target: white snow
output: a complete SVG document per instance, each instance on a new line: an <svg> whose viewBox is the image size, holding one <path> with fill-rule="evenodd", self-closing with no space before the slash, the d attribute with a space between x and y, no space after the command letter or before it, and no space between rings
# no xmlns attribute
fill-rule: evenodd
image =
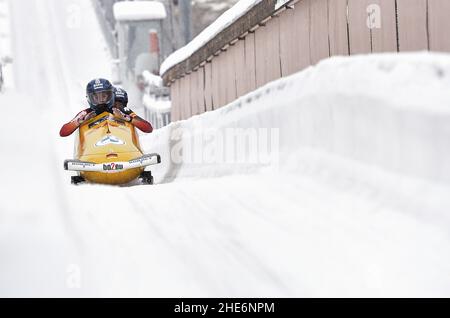
<svg viewBox="0 0 450 318"><path fill-rule="evenodd" d="M171 102L167 96L167 98L159 97L146 93L144 93L142 99L143 105L151 110L155 112L164 113L170 112ZM153 88L163 88L163 80L160 76L153 74L147 70L142 73L142 75L146 86L149 86Z"/></svg>
<svg viewBox="0 0 450 318"><path fill-rule="evenodd" d="M10 23L11 25L8 3L4 0L0 0L0 62L3 66L4 89L9 89L13 87L14 80L13 76L12 67L11 63L13 59L13 53L11 45L11 38Z"/></svg>
<svg viewBox="0 0 450 318"><path fill-rule="evenodd" d="M158 99L154 98L154 96L146 94L143 97L143 102L144 106L155 112L164 113L170 112L171 106L171 102L168 98L166 99Z"/></svg>
<svg viewBox="0 0 450 318"><path fill-rule="evenodd" d="M161 77L153 74L147 70L143 72L142 75L147 85L152 85L158 87L162 87L163 85L163 81Z"/></svg>
<svg viewBox="0 0 450 318"><path fill-rule="evenodd" d="M166 11L163 3L156 1L122 1L115 3L113 8L114 16L117 21L133 21L156 20L161 20L167 17Z"/></svg>
<svg viewBox="0 0 450 318"><path fill-rule="evenodd" d="M224 108L173 124L140 139L147 152L161 152L163 164L154 171L157 186L112 187L95 185L71 186L61 163L72 155L73 139L58 137L59 127L85 105L84 84L92 78L110 76L110 58L89 0L80 0L83 21L78 28L67 28L65 12L71 0L11 1L12 33L14 37L16 88L0 96L0 106L12 110L17 120L4 120L0 126L0 164L3 168L0 189L0 296L210 297L421 296L450 296L450 222L448 126L450 109L450 56L431 54L383 55L367 57L333 58L303 72L267 85ZM226 133L231 128L257 130L273 127L279 134L278 152L260 165L216 161L209 164L197 164L187 155L211 151L215 136ZM170 151L186 160L181 165L171 161Z"/></svg>
<svg viewBox="0 0 450 318"><path fill-rule="evenodd" d="M334 57L302 72L269 84L221 109L174 125L188 131L188 138L183 142L189 142L192 135L204 133L202 128L224 129L228 127L251 128L280 127L282 159L287 157L292 150L307 147L334 153L366 163L373 164L399 172L446 182L450 182L450 170L444 162L450 155L445 144L448 137L447 121L450 111L450 57L445 54L430 54L426 52L410 54L388 54L351 57L353 58ZM163 130L157 134L169 133L174 127ZM164 144L171 136L163 136Z"/></svg>
<svg viewBox="0 0 450 318"><path fill-rule="evenodd" d="M171 54L162 64L160 68L160 74L163 75L171 68L188 58L212 39L223 30L244 15L262 0L241 0L224 13L216 20L185 46Z"/></svg>

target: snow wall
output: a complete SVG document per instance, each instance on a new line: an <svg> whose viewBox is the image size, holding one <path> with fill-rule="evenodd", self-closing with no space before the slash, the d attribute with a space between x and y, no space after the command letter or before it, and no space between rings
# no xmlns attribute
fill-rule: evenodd
<svg viewBox="0 0 450 318"><path fill-rule="evenodd" d="M276 128L279 134L278 161L268 164L276 168L294 167L303 150L312 150L327 154L332 154L389 170L403 175L448 183L450 179L450 150L448 146L450 139L450 54L420 53L388 54L348 57L333 57L292 76L274 81L220 109L174 123L140 139L147 152L159 152L162 156L164 163L154 170L157 182L165 182L181 177L213 176L246 172L253 165L232 165L224 163L208 164L192 164L187 156L196 151L203 152L195 142L195 138L203 138L208 130L212 128L222 132L230 128ZM172 161L174 152L183 156L183 162Z"/></svg>

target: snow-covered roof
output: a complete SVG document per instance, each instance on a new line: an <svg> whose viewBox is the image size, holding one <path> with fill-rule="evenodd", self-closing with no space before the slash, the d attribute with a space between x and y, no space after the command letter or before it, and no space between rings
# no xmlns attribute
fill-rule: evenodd
<svg viewBox="0 0 450 318"><path fill-rule="evenodd" d="M143 72L142 75L145 81L148 85L152 85L158 87L162 87L163 83L163 81L161 77L153 74L147 70Z"/></svg>
<svg viewBox="0 0 450 318"><path fill-rule="evenodd" d="M165 19L167 15L164 5L160 2L156 1L122 1L114 4L113 8L114 16L117 21L135 21L154 20L158 20Z"/></svg>
<svg viewBox="0 0 450 318"><path fill-rule="evenodd" d="M190 42L185 46L171 54L162 64L160 70L160 74L162 75L171 68L181 62L187 59L191 56L198 50L211 40L218 34L244 15L262 0L241 0L224 13L215 21Z"/></svg>

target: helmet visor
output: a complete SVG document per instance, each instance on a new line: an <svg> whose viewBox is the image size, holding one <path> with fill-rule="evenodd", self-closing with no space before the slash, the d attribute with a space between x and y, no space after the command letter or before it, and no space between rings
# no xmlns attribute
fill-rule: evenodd
<svg viewBox="0 0 450 318"><path fill-rule="evenodd" d="M97 106L97 105L108 104L111 100L113 96L113 94L112 90L107 90L103 91L100 91L89 94L88 97L91 104Z"/></svg>

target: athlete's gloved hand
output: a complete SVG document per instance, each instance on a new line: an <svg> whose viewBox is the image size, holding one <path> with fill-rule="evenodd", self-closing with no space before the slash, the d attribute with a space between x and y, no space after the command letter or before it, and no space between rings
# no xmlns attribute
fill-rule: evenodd
<svg viewBox="0 0 450 318"><path fill-rule="evenodd" d="M89 113L84 117L84 122L85 122L95 117L96 116L96 112L94 111L93 111Z"/></svg>
<svg viewBox="0 0 450 318"><path fill-rule="evenodd" d="M92 118L95 117L96 113L92 111L90 113L88 110L84 110L80 112L79 112L71 121L63 125L63 126L60 131L60 135L61 137L65 137L69 136L83 124L83 123Z"/></svg>
<svg viewBox="0 0 450 318"><path fill-rule="evenodd" d="M78 113L76 117L75 117L73 121L77 123L77 124L81 124L84 120L84 118L87 114L87 112L85 111L81 111L83 112Z"/></svg>
<svg viewBox="0 0 450 318"><path fill-rule="evenodd" d="M132 117L124 113L120 110L118 108L114 107L113 109L113 113L116 117L128 122L130 122L132 121Z"/></svg>
<svg viewBox="0 0 450 318"><path fill-rule="evenodd" d="M82 111L75 117L75 121L76 121L78 125L80 125L94 117L95 117L96 113L92 111L93 112Z"/></svg>

